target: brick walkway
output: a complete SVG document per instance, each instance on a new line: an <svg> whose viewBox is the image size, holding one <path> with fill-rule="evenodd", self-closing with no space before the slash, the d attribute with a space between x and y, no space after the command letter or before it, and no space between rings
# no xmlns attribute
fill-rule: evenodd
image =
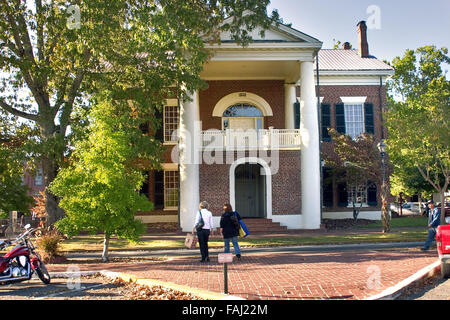
<svg viewBox="0 0 450 320"><path fill-rule="evenodd" d="M297 300L306 299L345 299L352 300L363 299L381 292L414 274L421 269L436 261L437 257L434 251L424 253L416 249L397 250L340 252L314 253L269 253L263 254L257 253L244 256L241 262L236 262L229 265L229 294L253 300L260 299L293 299ZM137 276L174 283L194 288L204 289L217 292L223 292L223 265L217 263L217 257L212 257L211 263L207 264L198 263L199 257L179 257L161 262L147 262L132 264L119 264L115 263L94 265L90 264L77 266L82 270L99 270L106 269L117 272L133 274ZM66 271L68 265L48 265L49 272Z"/></svg>

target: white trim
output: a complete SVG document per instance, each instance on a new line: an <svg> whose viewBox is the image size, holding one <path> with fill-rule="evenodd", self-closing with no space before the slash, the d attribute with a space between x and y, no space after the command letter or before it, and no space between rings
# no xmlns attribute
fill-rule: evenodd
<svg viewBox="0 0 450 320"><path fill-rule="evenodd" d="M313 62L315 55L313 49L301 50L303 49L292 50L288 49L284 50L277 50L274 46L279 44L270 43L272 44L266 44L258 50L258 48L252 48L251 44L248 48L243 49L242 46L234 44L223 44L219 47L215 48L211 47L212 54L211 59L212 62L217 61L308 61Z"/></svg>
<svg viewBox="0 0 450 320"><path fill-rule="evenodd" d="M279 24L273 23L272 24L269 28L271 30L277 32L284 33L295 39L297 39L297 41L301 43L305 42L307 43L314 44L322 46L322 42L319 40L313 37L293 28L283 24ZM231 23L232 21L235 17L231 16L227 18L221 23L221 27L222 26L227 23ZM254 13L250 10L245 10L241 15L245 17Z"/></svg>
<svg viewBox="0 0 450 320"><path fill-rule="evenodd" d="M319 75L320 77L325 76L382 76L389 77L393 75L394 75L395 71L393 70L320 70L319 68Z"/></svg>
<svg viewBox="0 0 450 320"><path fill-rule="evenodd" d="M176 131L179 129L180 109L178 106L178 103L174 105L164 105L163 108L163 145L174 145L178 143L178 139L176 140L166 140L166 107L176 107L177 109L178 115L178 119L177 123L178 127ZM172 131L172 137L173 135L174 131L173 133ZM173 99L171 100L175 100L177 99Z"/></svg>
<svg viewBox="0 0 450 320"><path fill-rule="evenodd" d="M231 106L240 103L248 103L253 105L259 108L262 112L264 116L273 116L273 112L272 109L267 101L261 97L255 94L247 92L235 92L224 97L218 102L214 108L212 116L217 117L222 117L224 112Z"/></svg>
<svg viewBox="0 0 450 320"><path fill-rule="evenodd" d="M320 86L342 86L346 85L357 86L367 85L376 86L380 87L380 76L372 75L353 75L349 76L341 75L332 75L328 76L321 73L320 76ZM384 86L386 83L387 77L382 75L382 80L381 84ZM318 76L315 76L316 81Z"/></svg>
<svg viewBox="0 0 450 320"><path fill-rule="evenodd" d="M166 211L173 211L178 210L178 206L166 206L167 201L166 196L166 173L169 172L177 172L178 174L178 179L180 179L180 174L177 167L175 170L170 170L172 169L167 170L163 170L163 193L164 197L163 210ZM178 194L180 191L180 190L177 190ZM179 188L179 184L177 187L177 189Z"/></svg>
<svg viewBox="0 0 450 320"><path fill-rule="evenodd" d="M162 170L165 171L178 171L178 164L176 163L163 163L162 165L161 163Z"/></svg>
<svg viewBox="0 0 450 320"><path fill-rule="evenodd" d="M178 99L174 98L175 99L166 99L166 101L164 105L165 106L178 106Z"/></svg>
<svg viewBox="0 0 450 320"><path fill-rule="evenodd" d="M366 102L367 98L367 96L363 97L352 96L350 97L340 97L341 101L345 104L363 104Z"/></svg>
<svg viewBox="0 0 450 320"><path fill-rule="evenodd" d="M229 182L230 203L234 209L235 207L235 170L239 165L247 163L254 164L259 164L263 167L265 176L266 190L266 219L272 219L272 175L271 170L267 162L262 159L254 157L248 157L246 158L242 158L238 159L230 166L229 175Z"/></svg>

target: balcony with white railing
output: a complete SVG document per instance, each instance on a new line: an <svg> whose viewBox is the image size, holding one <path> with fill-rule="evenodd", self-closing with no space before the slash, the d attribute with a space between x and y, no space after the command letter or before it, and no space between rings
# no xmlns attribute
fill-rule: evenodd
<svg viewBox="0 0 450 320"><path fill-rule="evenodd" d="M212 130L202 131L201 135L202 149L210 149L245 150L255 149L276 150L300 150L301 139L300 130L296 129L271 129L258 129L260 130L250 129L246 130L242 129Z"/></svg>

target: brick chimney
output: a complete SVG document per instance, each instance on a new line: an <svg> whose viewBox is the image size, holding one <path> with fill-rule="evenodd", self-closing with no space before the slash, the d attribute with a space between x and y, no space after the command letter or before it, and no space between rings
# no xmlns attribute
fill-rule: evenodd
<svg viewBox="0 0 450 320"><path fill-rule="evenodd" d="M362 58L369 57L369 48L367 38L367 26L365 21L360 21L357 26L357 29L359 37L359 53Z"/></svg>

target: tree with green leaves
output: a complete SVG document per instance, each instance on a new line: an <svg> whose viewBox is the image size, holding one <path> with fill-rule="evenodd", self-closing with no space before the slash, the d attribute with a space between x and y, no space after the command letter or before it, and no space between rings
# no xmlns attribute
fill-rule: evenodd
<svg viewBox="0 0 450 320"><path fill-rule="evenodd" d="M205 43L218 43L220 32L229 31L233 39L244 45L250 42L252 30L260 26L264 29L280 21L276 10L269 17L266 10L270 0L198 0L194 1L174 0L117 0L113 1L91 0L75 0L70 3L64 0L0 0L0 109L33 123L39 130L39 148L35 152L42 165L46 185L54 180L68 153L70 129L84 120L83 116L90 105L90 96L105 89L111 90L116 98L134 99L134 106L153 115L169 95L182 99L187 98L187 92L204 87L205 83L200 79L200 73L210 54L205 48ZM46 191L46 207L50 224L65 216L58 206L59 200L56 196ZM152 118L151 125L156 126L159 122Z"/></svg>
<svg viewBox="0 0 450 320"><path fill-rule="evenodd" d="M326 166L331 168L337 183L345 182L350 201L351 199L354 220L356 221L358 217L364 201L362 195L367 194L369 188L375 188L383 182L381 171L382 166L380 153L374 140L373 135L367 134L362 134L355 139L345 134L340 134L334 129L328 129L332 140L333 153L326 153L324 159ZM382 213L383 232L389 232L389 218L386 211Z"/></svg>
<svg viewBox="0 0 450 320"><path fill-rule="evenodd" d="M155 169L156 164L160 163L161 150L157 141L152 137L143 134L139 126L144 117L126 100L114 100L110 97L101 98L99 103L93 106L89 116L91 123L87 129L87 138L77 141L74 146L74 151L68 160L69 165L61 170L56 178L49 187L52 193L60 197L60 205L67 215L56 223L57 228L69 236L73 236L84 230L93 233L104 232L104 240L103 261L107 261L109 241L112 236L116 236L137 242L143 231L143 224L134 218L135 212L151 210L152 206L147 197L139 193L144 180L143 170Z"/></svg>
<svg viewBox="0 0 450 320"><path fill-rule="evenodd" d="M448 116L450 112L450 83L442 69L443 65L450 63L450 59L446 48L439 49L434 46L427 46L412 50L407 50L402 58L398 57L393 60L392 65L396 71L389 84L390 94L386 116L389 139L387 141L390 160L393 165L395 173L402 183L411 186L410 177L404 175L401 171L409 168L415 168L423 178L441 197L441 212L445 213L445 194L448 190L450 179L450 120ZM441 214L441 224L445 223L445 215Z"/></svg>

